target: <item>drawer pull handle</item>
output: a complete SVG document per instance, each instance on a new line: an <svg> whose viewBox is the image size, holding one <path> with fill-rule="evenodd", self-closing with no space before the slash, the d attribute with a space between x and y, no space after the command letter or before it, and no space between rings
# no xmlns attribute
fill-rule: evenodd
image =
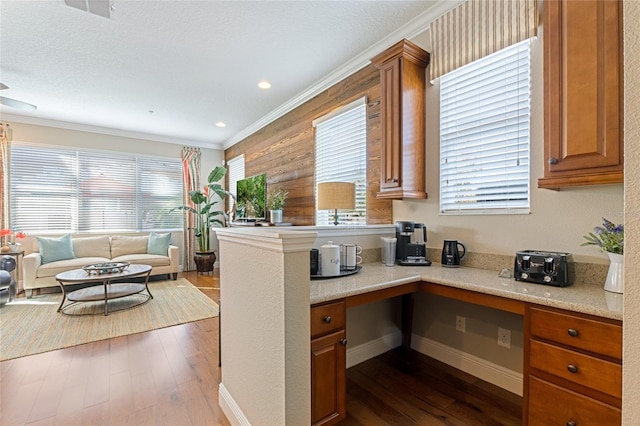
<svg viewBox="0 0 640 426"><path fill-rule="evenodd" d="M572 373L577 373L578 371L578 367L572 364L569 364L567 367L568 371Z"/></svg>
<svg viewBox="0 0 640 426"><path fill-rule="evenodd" d="M577 426L577 423L575 421L571 420L569 421L567 421L566 426Z"/></svg>
<svg viewBox="0 0 640 426"><path fill-rule="evenodd" d="M568 335L572 337L577 337L579 333L578 332L577 330L571 328L569 329L568 330Z"/></svg>
<svg viewBox="0 0 640 426"><path fill-rule="evenodd" d="M323 319L324 322L328 324L331 323L332 318L330 317L332 316L325 316Z"/></svg>
<svg viewBox="0 0 640 426"><path fill-rule="evenodd" d="M340 344L344 346L347 345L347 339L345 338L343 338L340 340Z"/></svg>

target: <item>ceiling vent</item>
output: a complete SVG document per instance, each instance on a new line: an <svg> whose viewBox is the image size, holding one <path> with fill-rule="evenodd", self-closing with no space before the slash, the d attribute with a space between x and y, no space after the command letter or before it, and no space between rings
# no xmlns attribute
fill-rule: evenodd
<svg viewBox="0 0 640 426"><path fill-rule="evenodd" d="M65 4L68 6L85 11L110 19L110 15L114 8L112 0L65 0Z"/></svg>

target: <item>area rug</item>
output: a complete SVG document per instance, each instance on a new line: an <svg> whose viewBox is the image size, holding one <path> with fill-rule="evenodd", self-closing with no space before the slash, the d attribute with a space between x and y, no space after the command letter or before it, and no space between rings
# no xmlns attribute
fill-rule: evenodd
<svg viewBox="0 0 640 426"><path fill-rule="evenodd" d="M61 293L45 294L28 299L20 298L0 308L0 361L64 348L105 339L117 337L219 316L219 306L184 278L176 280L149 282L149 288L154 298L144 304L127 309L113 312L106 316L99 313L104 311L103 304L96 302L77 305L77 309L96 311L98 315L76 316L64 315L56 311L63 297ZM139 295L110 301L110 310L125 307L140 301Z"/></svg>

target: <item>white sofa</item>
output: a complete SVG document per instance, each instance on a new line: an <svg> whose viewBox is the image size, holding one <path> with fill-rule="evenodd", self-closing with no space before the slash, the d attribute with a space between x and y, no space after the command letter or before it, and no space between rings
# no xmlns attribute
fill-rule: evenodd
<svg viewBox="0 0 640 426"><path fill-rule="evenodd" d="M134 264L146 264L152 266L151 276L165 274L170 275L175 280L179 271L179 247L169 245L167 256L147 253L147 248L149 236L109 236L105 235L81 238L72 238L72 244L75 258L60 260L42 264L42 257L38 251L38 243L34 245L34 252L26 255L23 260L23 285L27 298L31 298L34 289L49 287L55 287L59 285L54 277L59 273L74 269L78 269L90 264L109 262L119 262L124 261Z"/></svg>

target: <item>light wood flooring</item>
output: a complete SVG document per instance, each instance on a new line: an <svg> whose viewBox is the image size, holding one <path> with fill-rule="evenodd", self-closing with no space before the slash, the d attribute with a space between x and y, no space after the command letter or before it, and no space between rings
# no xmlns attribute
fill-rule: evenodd
<svg viewBox="0 0 640 426"><path fill-rule="evenodd" d="M217 403L221 371L218 365L218 317L176 326L87 344L36 355L0 362L0 425L226 425L230 425ZM415 352L405 353L392 351L347 370L347 417L343 425L520 425L521 398ZM192 272L182 274L214 301L219 302L219 276L205 275Z"/></svg>

